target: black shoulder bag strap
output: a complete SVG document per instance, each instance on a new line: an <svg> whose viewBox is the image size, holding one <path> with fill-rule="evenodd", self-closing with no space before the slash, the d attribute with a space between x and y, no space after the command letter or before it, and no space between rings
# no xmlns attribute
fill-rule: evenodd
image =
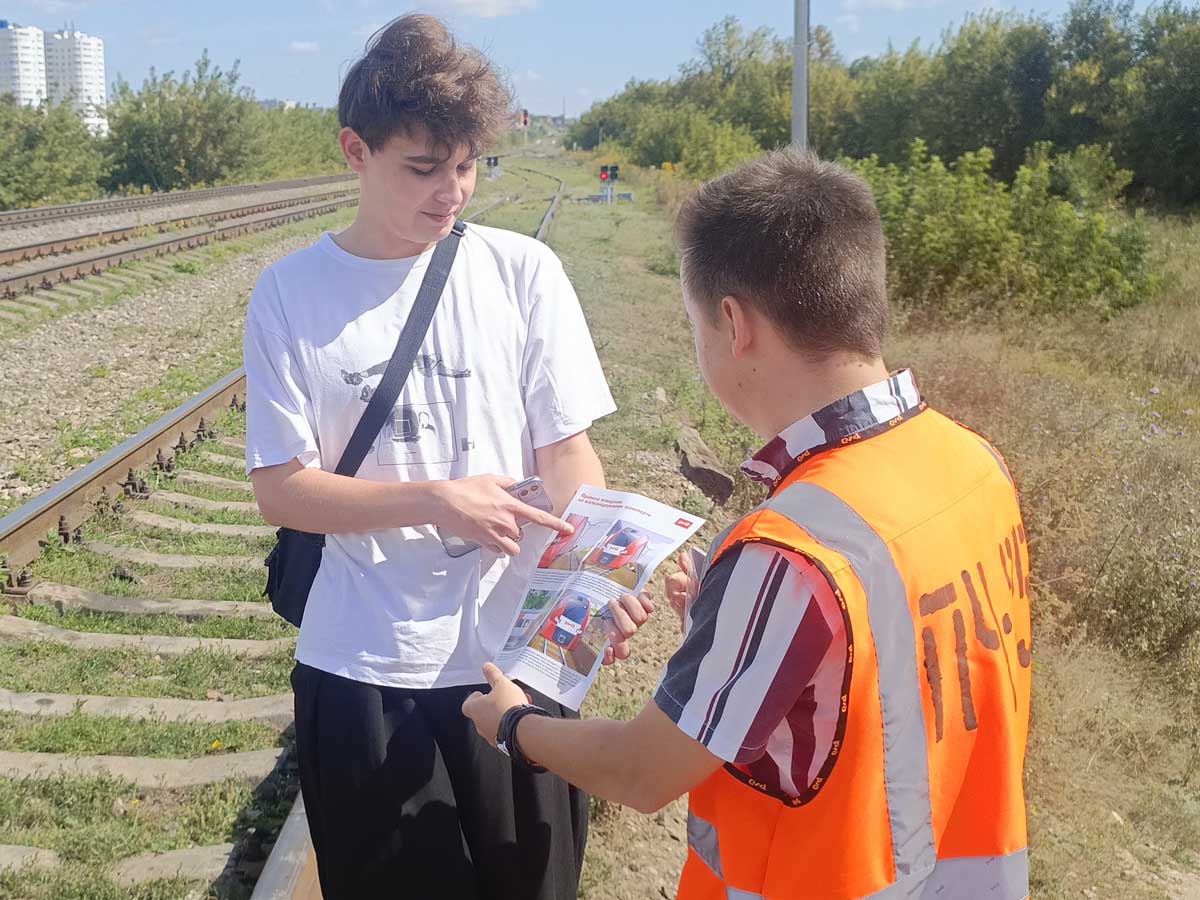
<svg viewBox="0 0 1200 900"><path fill-rule="evenodd" d="M403 327L393 354L383 374L378 388L372 395L346 446L335 470L336 474L354 477L397 401L428 330L448 277L466 226L460 221L456 221L450 234L437 244L416 296L413 307ZM277 543L267 558L268 577L265 591L275 611L293 625L300 626L310 590L319 569L325 536L281 527L277 533Z"/></svg>
<svg viewBox="0 0 1200 900"><path fill-rule="evenodd" d="M437 244L410 313L377 389L373 393L343 452L335 471L339 475L354 477L397 401L414 363L421 344L427 333L457 252L459 241L465 231L465 223L456 221L450 233Z"/></svg>

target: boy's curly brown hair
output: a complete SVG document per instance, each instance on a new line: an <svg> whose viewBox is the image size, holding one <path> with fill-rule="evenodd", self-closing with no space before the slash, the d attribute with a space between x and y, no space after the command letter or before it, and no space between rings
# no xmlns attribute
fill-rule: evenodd
<svg viewBox="0 0 1200 900"><path fill-rule="evenodd" d="M464 144L475 157L494 144L508 127L513 110L510 92L485 55L473 48L459 45L445 24L430 15L410 14L393 20L370 37L363 56L353 64L342 83L338 104L339 123L354 130L375 153L397 133L411 134L415 129L426 128L434 144L447 154Z"/></svg>

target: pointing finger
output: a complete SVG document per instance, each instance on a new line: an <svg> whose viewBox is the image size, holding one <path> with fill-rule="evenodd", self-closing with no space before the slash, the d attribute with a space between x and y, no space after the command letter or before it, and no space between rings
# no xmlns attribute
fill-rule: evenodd
<svg viewBox="0 0 1200 900"><path fill-rule="evenodd" d="M527 521L553 530L563 535L569 535L575 532L574 526L559 518L549 513L518 501L517 507L514 511L515 515Z"/></svg>
<svg viewBox="0 0 1200 900"><path fill-rule="evenodd" d="M483 667L483 675L490 687L495 688L500 681L505 677L503 673L494 663L486 662Z"/></svg>

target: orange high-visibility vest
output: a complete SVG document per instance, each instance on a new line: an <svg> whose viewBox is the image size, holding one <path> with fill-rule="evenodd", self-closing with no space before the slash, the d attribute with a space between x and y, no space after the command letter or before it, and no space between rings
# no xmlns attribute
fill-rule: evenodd
<svg viewBox="0 0 1200 900"><path fill-rule="evenodd" d="M798 551L821 567L835 586L847 623L849 669L831 759L800 798L774 796L737 766L726 765L689 794L688 853L678 896L682 900L1023 900L1028 897L1027 830L1022 778L1030 708L1030 613L1026 538L1014 486L1002 459L981 437L927 408L866 440L851 435L844 444L803 461L777 485L770 498L713 542L705 570L734 545L759 541Z"/></svg>

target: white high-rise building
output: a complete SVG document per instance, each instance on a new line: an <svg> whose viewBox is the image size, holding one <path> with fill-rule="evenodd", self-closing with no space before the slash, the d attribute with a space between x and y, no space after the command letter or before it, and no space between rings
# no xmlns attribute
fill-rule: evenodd
<svg viewBox="0 0 1200 900"><path fill-rule="evenodd" d="M12 94L18 103L25 105L39 105L47 96L46 62L42 29L35 27L18 25L0 18L0 95Z"/></svg>
<svg viewBox="0 0 1200 900"><path fill-rule="evenodd" d="M103 40L72 29L48 33L44 36L45 75L49 98L56 103L70 99L92 133L107 134L108 124L105 114L107 99Z"/></svg>

